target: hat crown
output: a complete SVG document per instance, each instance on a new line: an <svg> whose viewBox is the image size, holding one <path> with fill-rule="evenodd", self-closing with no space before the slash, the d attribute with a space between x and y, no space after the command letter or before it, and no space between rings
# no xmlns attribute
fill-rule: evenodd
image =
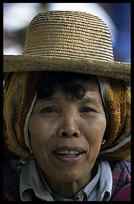
<svg viewBox="0 0 134 204"><path fill-rule="evenodd" d="M113 61L113 52L111 38L109 31L105 23L98 17L84 12L68 11L46 11L40 13L36 15L30 23L27 31L25 44L24 49L22 54L43 56L63 58L67 59L71 58L78 59L86 59L100 61Z"/></svg>

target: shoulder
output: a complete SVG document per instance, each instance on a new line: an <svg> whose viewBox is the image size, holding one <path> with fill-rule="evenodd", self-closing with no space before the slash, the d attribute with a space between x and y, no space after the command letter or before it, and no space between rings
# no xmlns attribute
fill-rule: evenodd
<svg viewBox="0 0 134 204"><path fill-rule="evenodd" d="M111 166L113 182L112 191L112 200L118 201L118 199L122 199L122 201L126 201L131 200L131 163L126 161L118 161L116 162L110 162L110 166Z"/></svg>
<svg viewBox="0 0 134 204"><path fill-rule="evenodd" d="M113 184L119 184L119 182L121 186L122 186L127 183L130 183L131 181L131 163L126 161L116 161L118 162L114 162L110 163L112 171L113 180Z"/></svg>
<svg viewBox="0 0 134 204"><path fill-rule="evenodd" d="M18 201L20 200L19 193L19 180L20 176L19 175L21 168L23 165L21 161L17 160L6 160L5 162L4 160L3 167L3 200L6 201Z"/></svg>

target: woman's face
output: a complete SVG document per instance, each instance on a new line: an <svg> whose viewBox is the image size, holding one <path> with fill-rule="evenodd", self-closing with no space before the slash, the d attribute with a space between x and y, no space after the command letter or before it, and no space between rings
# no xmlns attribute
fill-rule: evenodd
<svg viewBox="0 0 134 204"><path fill-rule="evenodd" d="M59 182L71 182L75 181L80 182L88 182L90 179L90 174L95 162L99 152L102 140L106 127L106 119L102 101L97 81L94 77L93 79L88 80L88 84L87 89L85 96L81 99L72 98L70 95L62 91L59 86L55 87L53 95L41 101L37 100L31 116L29 122L30 141L33 152L40 166L44 172L47 179L50 183L54 181Z"/></svg>

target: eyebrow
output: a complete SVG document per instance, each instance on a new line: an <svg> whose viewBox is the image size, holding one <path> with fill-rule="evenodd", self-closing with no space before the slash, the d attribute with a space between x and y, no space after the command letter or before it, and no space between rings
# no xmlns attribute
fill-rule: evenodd
<svg viewBox="0 0 134 204"><path fill-rule="evenodd" d="M50 96L42 99L41 100L37 99L38 103L49 102L50 101L59 100L59 98L55 96Z"/></svg>
<svg viewBox="0 0 134 204"><path fill-rule="evenodd" d="M84 102L87 103L97 103L98 105L99 101L99 100L93 97L89 97L87 98L80 99Z"/></svg>
<svg viewBox="0 0 134 204"><path fill-rule="evenodd" d="M76 99L79 101L83 103L89 103L100 104L100 101L97 99L93 97L87 97L89 98ZM60 99L60 98L55 96L52 96L48 97L38 101L38 103L49 102L55 101L59 101Z"/></svg>

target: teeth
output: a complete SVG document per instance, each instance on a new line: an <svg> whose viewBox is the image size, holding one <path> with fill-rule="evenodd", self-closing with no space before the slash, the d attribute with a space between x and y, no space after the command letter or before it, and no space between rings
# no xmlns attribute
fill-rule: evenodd
<svg viewBox="0 0 134 204"><path fill-rule="evenodd" d="M72 156L76 155L81 153L80 152L76 150L72 151L74 150L69 151L67 150L63 151L59 151L58 154L69 155L74 155Z"/></svg>

